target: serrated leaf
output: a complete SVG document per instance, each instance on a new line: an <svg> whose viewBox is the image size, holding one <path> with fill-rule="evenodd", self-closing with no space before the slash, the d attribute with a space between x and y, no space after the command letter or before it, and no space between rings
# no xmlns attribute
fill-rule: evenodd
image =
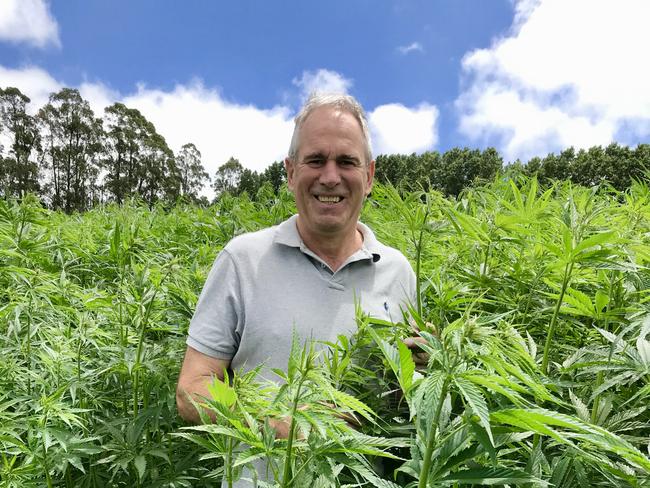
<svg viewBox="0 0 650 488"><path fill-rule="evenodd" d="M472 410L479 418L480 423L486 431L492 445L495 445L490 426L490 413L486 401L480 388L464 377L455 377L455 383L465 400L470 406Z"/></svg>
<svg viewBox="0 0 650 488"><path fill-rule="evenodd" d="M478 468L463 470L446 476L438 481L453 481L462 484L497 485L512 484L517 485L527 483L536 483L542 486L548 486L548 483L533 476L521 470L510 468L503 468L482 467Z"/></svg>
<svg viewBox="0 0 650 488"><path fill-rule="evenodd" d="M415 371L415 363L413 359L411 350L401 341L398 343L399 361L400 359L399 375L399 382L405 394L409 392L413 382L413 375Z"/></svg>
<svg viewBox="0 0 650 488"><path fill-rule="evenodd" d="M574 391L569 390L570 399L576 411L577 416L582 420L586 422L590 421L590 415L588 407L572 392Z"/></svg>
<svg viewBox="0 0 650 488"><path fill-rule="evenodd" d="M215 376L213 380L207 387L212 399L217 402L228 407L232 407L237 401L237 395L234 389L227 382L227 377L226 375L223 382Z"/></svg>
<svg viewBox="0 0 650 488"><path fill-rule="evenodd" d="M145 474L146 468L146 459L143 455L139 455L135 457L133 461L138 473L140 480L142 480Z"/></svg>
<svg viewBox="0 0 650 488"><path fill-rule="evenodd" d="M602 313L602 312L609 302L609 295L601 290L597 290L595 296L595 306L598 313Z"/></svg>

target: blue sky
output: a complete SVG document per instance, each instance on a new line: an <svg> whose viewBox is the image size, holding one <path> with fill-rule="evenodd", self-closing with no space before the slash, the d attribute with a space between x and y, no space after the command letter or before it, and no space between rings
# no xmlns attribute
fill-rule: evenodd
<svg viewBox="0 0 650 488"><path fill-rule="evenodd" d="M99 116L110 102L121 101L144 112L175 151L186 142L194 142L203 154L203 163L211 174L232 155L246 166L259 170L285 156L294 114L307 93L313 90L346 91L358 97L368 112L376 153L443 151L455 146L497 147L507 161L530 158L570 146L583 147L615 141L632 145L649 141L650 129L650 77L646 54L650 43L650 2L643 0L440 0L258 1L86 0L0 0L0 86L16 86L32 98L33 112L47 101L48 94L65 86L78 88Z"/></svg>

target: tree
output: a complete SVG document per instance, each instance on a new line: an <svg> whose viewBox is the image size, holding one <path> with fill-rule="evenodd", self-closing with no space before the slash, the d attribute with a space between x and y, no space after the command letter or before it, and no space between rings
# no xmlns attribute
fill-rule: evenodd
<svg viewBox="0 0 650 488"><path fill-rule="evenodd" d="M266 182L270 183L275 193L278 193L281 187L286 181L286 174L283 162L276 161L266 168L259 178L259 188Z"/></svg>
<svg viewBox="0 0 650 488"><path fill-rule="evenodd" d="M6 197L13 196L17 197L27 192L39 192L38 169L38 163L31 157L40 147L40 136L35 117L26 113L26 106L31 100L17 88L9 87L0 91L0 136L9 139L10 143L7 156L3 155L0 147L0 193Z"/></svg>
<svg viewBox="0 0 650 488"><path fill-rule="evenodd" d="M456 196L465 188L474 184L479 184L493 179L502 168L502 158L494 148L487 148L484 152L477 149L472 150L468 148L454 148L443 153L441 164L433 171L435 186L446 194Z"/></svg>
<svg viewBox="0 0 650 488"><path fill-rule="evenodd" d="M153 131L153 126L137 109L131 109L120 103L116 103L105 109L104 121L106 125L105 156L104 164L107 171L104 182L104 187L110 197L119 203L123 202L124 198L135 193L140 178L143 172L141 168L142 153L147 135Z"/></svg>
<svg viewBox="0 0 650 488"><path fill-rule="evenodd" d="M105 121L106 127L104 164L107 171L104 181L104 185L109 197L120 203L128 196L139 195L150 205L161 199L173 202L182 192L182 175L176 163L173 153L162 136L158 134L153 123L146 119L138 110L129 108L120 103L116 103L105 109Z"/></svg>
<svg viewBox="0 0 650 488"><path fill-rule="evenodd" d="M176 164L180 177L180 183L181 195L185 195L198 200L198 194L203 187L204 181L208 179L209 175L205 170L201 162L201 154L194 144L188 143L183 145L176 157Z"/></svg>
<svg viewBox="0 0 650 488"><path fill-rule="evenodd" d="M213 180L212 187L218 197L227 192L234 195L237 194L243 170L241 163L236 158L232 157L229 160L218 168Z"/></svg>
<svg viewBox="0 0 650 488"><path fill-rule="evenodd" d="M180 176L175 162L174 155L163 137L155 131L147 136L144 142L142 157L141 172L138 182L137 193L151 206L158 200L175 201L180 195Z"/></svg>
<svg viewBox="0 0 650 488"><path fill-rule="evenodd" d="M76 210L82 211L90 207L99 200L98 176L100 168L99 160L103 130L101 120L95 117L88 103L75 89L64 88L57 93L50 94L48 103L39 111L38 119L43 131L43 155L46 167L49 172L48 184L50 203L55 208L63 208L67 214Z"/></svg>
<svg viewBox="0 0 650 488"><path fill-rule="evenodd" d="M246 192L251 198L255 198L261 184L260 181L260 177L258 173L254 171L247 168L244 168L241 174L240 181L236 193L238 195Z"/></svg>

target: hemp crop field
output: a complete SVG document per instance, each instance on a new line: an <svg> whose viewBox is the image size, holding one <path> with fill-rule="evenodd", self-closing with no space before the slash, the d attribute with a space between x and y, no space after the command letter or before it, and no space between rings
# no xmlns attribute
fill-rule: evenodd
<svg viewBox="0 0 650 488"><path fill-rule="evenodd" d="M253 373L234 375L229 384L215 382L206 405L217 412L217 422L188 428L176 415L174 392L189 319L214 256L233 235L279 223L295 211L290 194L264 194L254 203L246 197L224 199L208 209L181 205L171 209L128 203L120 207L111 205L70 216L44 210L29 196L20 203L0 201L0 487L214 487L223 476L227 486L245 473L242 468L260 457L268 461L269 486L296 487L375 486L383 487L504 486L545 487L650 487L650 191L645 183L635 183L625 194L604 188L594 190L561 183L540 189L535 180L513 178L466 191L454 202L433 193L400 194L391 187L376 186L362 216L382 241L405 252L418 274L419 300L392 325L359 314L357 333L316 349L296 339L286 370L277 372L283 386L264 384ZM416 367L402 340L418 326L430 358L426 368ZM292 415L291 437L276 441L265 418ZM360 420L354 428L331 410L335 408Z"/></svg>

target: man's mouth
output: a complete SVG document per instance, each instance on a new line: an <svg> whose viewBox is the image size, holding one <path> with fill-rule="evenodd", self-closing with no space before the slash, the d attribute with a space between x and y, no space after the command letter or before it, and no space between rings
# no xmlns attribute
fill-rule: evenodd
<svg viewBox="0 0 650 488"><path fill-rule="evenodd" d="M315 197L321 202L324 203L337 203L341 201L343 197L337 196L333 196L319 195Z"/></svg>

